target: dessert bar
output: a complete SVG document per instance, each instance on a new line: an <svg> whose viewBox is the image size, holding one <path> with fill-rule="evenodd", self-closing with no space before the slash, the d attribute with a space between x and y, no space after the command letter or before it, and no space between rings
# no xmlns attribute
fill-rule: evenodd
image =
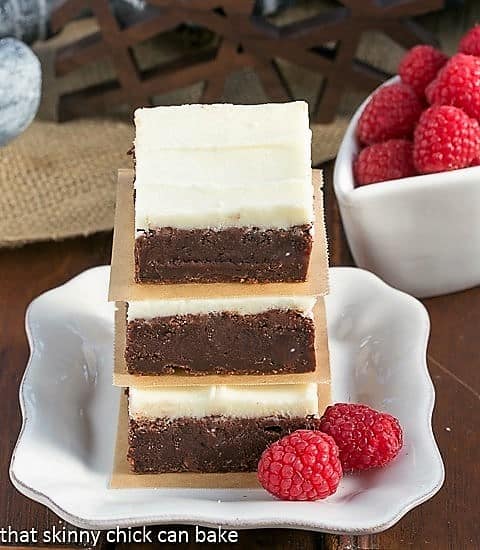
<svg viewBox="0 0 480 550"><path fill-rule="evenodd" d="M134 473L201 472L247 472L256 470L259 457L269 444L298 429L318 429L318 397L317 384L262 386L208 386L173 388L129 388L129 437L128 460Z"/></svg>
<svg viewBox="0 0 480 550"><path fill-rule="evenodd" d="M286 374L312 372L316 369L314 307L316 299L310 296L255 296L239 298L180 300L156 300L134 301L127 304L127 318L125 360L129 374L173 374L178 373L192 375L225 374Z"/></svg>
<svg viewBox="0 0 480 550"><path fill-rule="evenodd" d="M311 252L314 214L310 148L311 140L307 105L304 101L280 104L250 105L223 104L144 108L135 111L135 274L137 282L183 283L188 282L293 282L305 280Z"/></svg>

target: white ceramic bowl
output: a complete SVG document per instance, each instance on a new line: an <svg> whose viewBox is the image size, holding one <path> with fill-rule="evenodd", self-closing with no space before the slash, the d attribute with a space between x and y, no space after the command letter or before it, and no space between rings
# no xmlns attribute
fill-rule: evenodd
<svg viewBox="0 0 480 550"><path fill-rule="evenodd" d="M417 297L428 297L466 289L480 284L480 167L476 167L379 183L355 188L352 167L353 160L359 150L355 134L358 119L370 97L357 110L351 121L341 144L335 165L334 176L334 187L348 241L355 261L358 266L374 272L391 285ZM396 77L388 81L385 85L398 81Z"/></svg>

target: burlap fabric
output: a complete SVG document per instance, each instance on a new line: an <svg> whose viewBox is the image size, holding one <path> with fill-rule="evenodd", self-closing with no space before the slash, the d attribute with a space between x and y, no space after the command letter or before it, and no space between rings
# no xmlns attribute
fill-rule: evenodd
<svg viewBox="0 0 480 550"><path fill-rule="evenodd" d="M130 120L120 113L117 117L82 119L60 124L55 122L57 99L60 92L76 89L112 76L112 69L108 62L98 63L62 79L54 79L52 67L53 52L61 44L66 43L91 30L94 23L89 20L72 23L60 36L36 47L42 62L44 77L43 96L39 117L23 134L0 151L0 246L13 246L39 240L64 238L76 235L85 235L112 228L113 222L116 172L118 168L130 166L131 160L126 154L131 145L133 130ZM350 93L344 98L336 122L328 125L314 125L312 154L314 165L334 157L352 112L362 99L361 95ZM364 37L359 50L359 56L393 73L402 54L401 48L379 33L368 33ZM257 79L251 71L243 71L232 76L225 87L225 99L234 102L254 103L264 101L265 97ZM458 38L480 15L479 9L470 9L467 16L450 14L448 19L434 19L434 26L446 50L453 51ZM299 68L283 64L282 69L295 95L312 100L312 105L321 84L321 77ZM159 103L195 102L199 99L201 84L156 98ZM157 41L143 52L145 58L173 57L177 51L170 41Z"/></svg>

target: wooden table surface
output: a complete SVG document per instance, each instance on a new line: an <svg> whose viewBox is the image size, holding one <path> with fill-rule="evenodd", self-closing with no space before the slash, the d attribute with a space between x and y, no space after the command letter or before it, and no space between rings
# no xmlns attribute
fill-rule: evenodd
<svg viewBox="0 0 480 550"><path fill-rule="evenodd" d="M431 318L432 330L428 353L428 362L437 397L434 415L434 430L446 466L446 480L443 488L434 498L407 514L396 526L381 534L369 536L332 536L292 530L262 530L240 531L238 548L359 549L406 549L458 550L480 548L480 531L478 522L480 457L479 419L480 389L480 287L452 295L424 300ZM27 304L39 294L63 283L83 270L98 265L110 263L111 233L59 242L35 244L19 249L0 251L0 385L2 398L0 406L0 528L28 529L35 526L39 531L64 525L57 516L44 507L20 495L10 483L8 476L9 460L20 428L20 417L17 392L29 352L24 331L24 315ZM326 167L326 212L331 266L352 265L352 260L344 236L332 189L330 163Z"/></svg>

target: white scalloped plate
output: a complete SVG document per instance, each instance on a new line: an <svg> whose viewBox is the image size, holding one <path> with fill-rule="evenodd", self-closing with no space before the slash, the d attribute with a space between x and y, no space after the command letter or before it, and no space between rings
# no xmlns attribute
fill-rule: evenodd
<svg viewBox="0 0 480 550"><path fill-rule="evenodd" d="M312 503L278 501L262 490L137 489L111 490L107 488L112 459L120 390L112 386L113 305L107 302L109 267L99 267L85 272L60 287L45 293L33 301L27 311L26 328L32 351L20 389L23 426L11 461L10 476L16 488L25 495L47 506L68 522L84 528L108 529L118 525L125 527L146 524L182 523L235 528L288 527L332 532L369 533L382 531L397 522L404 514L436 493L444 480L444 467L431 429L431 415L434 402L434 391L426 366L426 348L429 331L429 319L423 306L413 298L389 287L374 275L356 268L331 268L331 293L327 300L327 307L334 400L363 402L397 416L405 431L405 445L397 460L385 469L344 477L336 494L326 500Z"/></svg>

